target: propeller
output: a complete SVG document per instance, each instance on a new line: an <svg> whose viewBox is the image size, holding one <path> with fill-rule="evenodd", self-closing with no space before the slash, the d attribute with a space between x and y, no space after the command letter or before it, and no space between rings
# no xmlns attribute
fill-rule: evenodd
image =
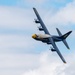
<svg viewBox="0 0 75 75"><path fill-rule="evenodd" d="M36 19L34 19L34 22L38 24L39 23L41 23Z"/></svg>
<svg viewBox="0 0 75 75"><path fill-rule="evenodd" d="M53 52L57 51L52 47L51 46L49 50L51 50Z"/></svg>

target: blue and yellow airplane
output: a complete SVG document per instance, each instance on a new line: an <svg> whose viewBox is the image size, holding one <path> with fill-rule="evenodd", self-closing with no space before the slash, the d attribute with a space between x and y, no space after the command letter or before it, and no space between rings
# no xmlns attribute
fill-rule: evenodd
<svg viewBox="0 0 75 75"><path fill-rule="evenodd" d="M55 43L56 42L62 41L69 50L69 47L66 41L66 39L72 31L70 31L63 35L62 34L59 30L60 29L56 28L57 32L58 32L59 36L52 36L47 29L40 16L36 9L37 8L33 8L34 11L37 17L37 20L36 18L35 23L38 23L42 26L38 28L40 29L38 30L43 31L46 33L44 34L34 34L33 33L32 38L36 40L41 41L44 43L51 44L53 47L51 49L52 52L57 52L57 53L60 57L63 62L66 63L66 62L59 50Z"/></svg>

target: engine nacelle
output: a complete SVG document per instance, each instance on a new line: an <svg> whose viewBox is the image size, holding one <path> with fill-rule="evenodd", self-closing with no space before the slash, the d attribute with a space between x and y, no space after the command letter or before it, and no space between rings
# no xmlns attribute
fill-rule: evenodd
<svg viewBox="0 0 75 75"><path fill-rule="evenodd" d="M41 31L45 30L43 28L39 27L39 30Z"/></svg>
<svg viewBox="0 0 75 75"><path fill-rule="evenodd" d="M47 42L47 44L51 44L51 42Z"/></svg>
<svg viewBox="0 0 75 75"><path fill-rule="evenodd" d="M56 50L52 48L51 51L53 52L57 51Z"/></svg>
<svg viewBox="0 0 75 75"><path fill-rule="evenodd" d="M35 23L41 23L37 20L35 20Z"/></svg>

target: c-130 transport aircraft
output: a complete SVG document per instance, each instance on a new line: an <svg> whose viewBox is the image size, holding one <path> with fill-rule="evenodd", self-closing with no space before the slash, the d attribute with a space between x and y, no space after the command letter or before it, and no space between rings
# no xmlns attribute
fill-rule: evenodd
<svg viewBox="0 0 75 75"><path fill-rule="evenodd" d="M33 8L34 11L37 17L37 20L36 18L35 23L39 24L38 23L42 26L40 27L39 28L40 31L44 31L45 34L34 34L33 33L32 38L36 40L41 41L44 43L50 44L54 47L52 48L51 49L52 52L57 52L57 53L60 57L63 62L66 63L65 59L64 58L60 52L58 48L59 47L57 47L55 42L57 42L62 41L69 50L69 47L66 41L66 39L72 31L70 31L63 35L62 34L59 30L60 29L56 28L57 32L58 32L59 36L52 36L47 29L40 16L36 9L37 8Z"/></svg>

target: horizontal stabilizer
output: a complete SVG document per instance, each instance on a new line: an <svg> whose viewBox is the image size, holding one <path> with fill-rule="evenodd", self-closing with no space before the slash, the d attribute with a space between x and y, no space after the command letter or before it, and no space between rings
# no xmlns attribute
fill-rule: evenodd
<svg viewBox="0 0 75 75"><path fill-rule="evenodd" d="M63 40L63 42L68 49L70 49L66 41L67 40Z"/></svg>

